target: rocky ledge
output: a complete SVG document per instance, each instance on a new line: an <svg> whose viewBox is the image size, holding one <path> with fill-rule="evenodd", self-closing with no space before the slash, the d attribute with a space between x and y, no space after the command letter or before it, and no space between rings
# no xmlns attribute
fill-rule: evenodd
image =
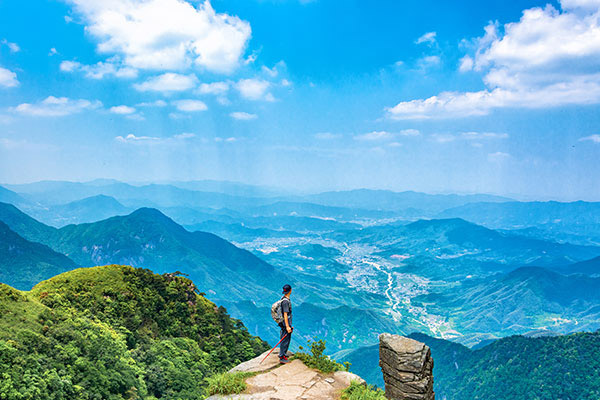
<svg viewBox="0 0 600 400"><path fill-rule="evenodd" d="M434 400L433 381L433 360L430 348L423 343L402 336L385 333L379 336L380 342L379 346L380 364L384 377L386 397L391 400Z"/></svg>
<svg viewBox="0 0 600 400"><path fill-rule="evenodd" d="M297 399L308 400L320 400L339 399L341 391L350 385L351 380L355 380L364 383L363 379L352 373L340 371L329 374L324 374L309 368L301 360L294 360L288 364L280 365L276 349L261 365L260 361L265 357L267 353L236 366L229 372L254 372L259 374L246 379L247 388L246 392L242 394L223 396L213 396L206 400L234 399L245 400L293 400Z"/></svg>

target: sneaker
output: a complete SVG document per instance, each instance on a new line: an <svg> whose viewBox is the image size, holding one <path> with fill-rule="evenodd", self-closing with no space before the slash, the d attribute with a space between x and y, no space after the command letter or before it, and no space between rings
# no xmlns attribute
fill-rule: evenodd
<svg viewBox="0 0 600 400"><path fill-rule="evenodd" d="M285 355L279 358L282 359L289 360L289 358Z"/></svg>
<svg viewBox="0 0 600 400"><path fill-rule="evenodd" d="M279 363L282 364L286 364L290 362L287 358L280 358Z"/></svg>

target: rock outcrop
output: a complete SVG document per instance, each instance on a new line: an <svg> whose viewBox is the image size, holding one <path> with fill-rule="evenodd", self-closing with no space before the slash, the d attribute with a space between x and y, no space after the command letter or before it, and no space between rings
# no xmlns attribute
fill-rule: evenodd
<svg viewBox="0 0 600 400"><path fill-rule="evenodd" d="M266 354L238 365L229 372L253 372L258 374L246 379L247 389L245 393L225 396L213 396L206 400L298 400L331 400L338 399L341 391L350 385L351 381L355 380L363 384L364 380L358 376L349 372L341 371L328 374L321 373L309 368L301 360L295 360L285 365L280 365L276 350L261 363Z"/></svg>
<svg viewBox="0 0 600 400"><path fill-rule="evenodd" d="M433 360L430 348L423 343L402 336L385 333L380 335L379 353L380 357L379 363L382 370L385 384L385 396L391 400L435 400L433 389Z"/></svg>

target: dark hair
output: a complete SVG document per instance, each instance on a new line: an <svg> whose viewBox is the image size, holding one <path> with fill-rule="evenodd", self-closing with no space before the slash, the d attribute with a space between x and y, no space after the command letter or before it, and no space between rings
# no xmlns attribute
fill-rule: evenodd
<svg viewBox="0 0 600 400"><path fill-rule="evenodd" d="M292 289L292 288L289 284L285 284L283 287L283 289L282 293L287 293L291 291Z"/></svg>

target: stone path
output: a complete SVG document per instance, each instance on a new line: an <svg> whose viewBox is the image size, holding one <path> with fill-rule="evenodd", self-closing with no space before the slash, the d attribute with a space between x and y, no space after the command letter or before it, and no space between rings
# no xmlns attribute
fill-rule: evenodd
<svg viewBox="0 0 600 400"><path fill-rule="evenodd" d="M248 388L244 394L225 396L210 396L210 400L232 399L243 400L322 400L339 399L341 390L347 387L353 379L363 383L365 381L353 373L340 371L329 374L323 374L309 368L299 360L295 360L287 364L280 366L276 350L262 364L258 363L265 357L266 353L254 359L241 364L233 368L230 372L242 371L247 372L259 372L261 373L246 380Z"/></svg>

